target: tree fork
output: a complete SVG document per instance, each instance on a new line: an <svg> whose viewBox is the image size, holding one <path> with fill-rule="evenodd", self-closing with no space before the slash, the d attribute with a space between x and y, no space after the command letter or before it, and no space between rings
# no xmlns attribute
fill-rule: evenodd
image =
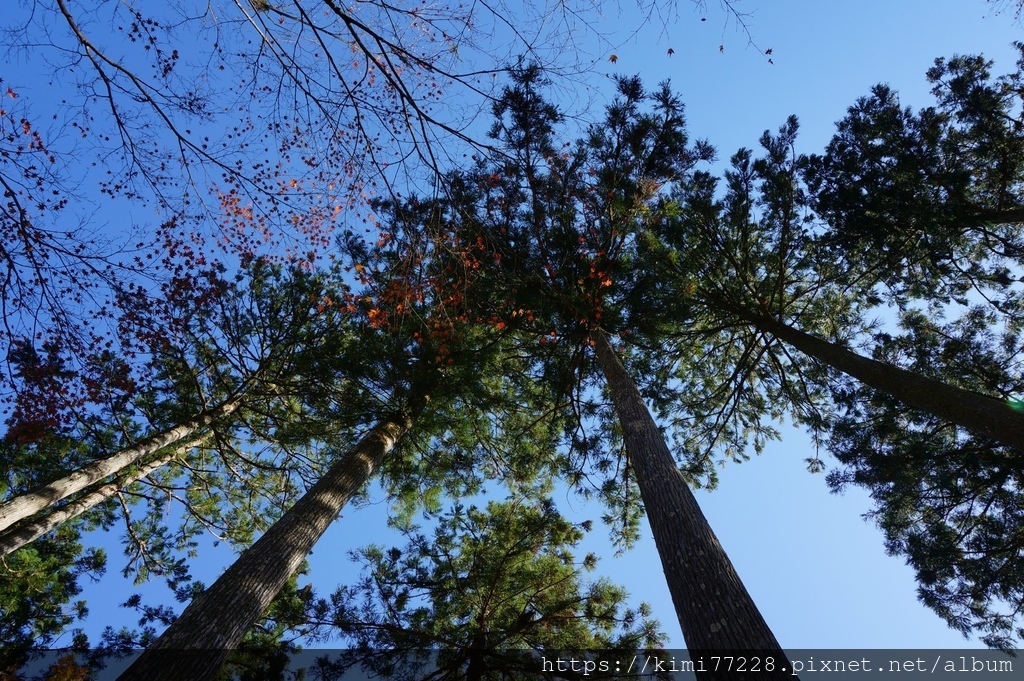
<svg viewBox="0 0 1024 681"><path fill-rule="evenodd" d="M597 327L590 334L598 361L605 376L615 409L623 430L627 454L634 471L687 648L696 663L697 655L730 652L773 658L774 671L763 667L756 673L707 669L705 678L728 679L794 679L790 665L778 642L760 613L710 526L672 456L662 435L634 383L602 330Z"/></svg>
<svg viewBox="0 0 1024 681"><path fill-rule="evenodd" d="M113 496L118 491L138 481L162 467L197 444L199 441L193 441L169 451L142 465L137 471L91 490L47 515L18 525L6 532L0 532L0 557L8 555Z"/></svg>
<svg viewBox="0 0 1024 681"><path fill-rule="evenodd" d="M202 681L215 678L230 654L300 565L352 495L362 487L398 441L412 427L412 417L402 414L382 420L336 462L259 540L248 549L208 588L195 598L178 619L119 677L117 681ZM196 653L182 655L186 648Z"/></svg>

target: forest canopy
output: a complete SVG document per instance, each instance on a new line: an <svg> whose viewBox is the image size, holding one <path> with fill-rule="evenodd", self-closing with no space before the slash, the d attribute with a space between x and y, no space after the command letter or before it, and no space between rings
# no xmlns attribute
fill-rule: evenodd
<svg viewBox="0 0 1024 681"><path fill-rule="evenodd" d="M938 58L926 72L930 104L910 107L890 85L876 85L852 103L816 154L803 149L800 120L793 115L738 150L718 148L689 125L682 92L639 76L613 75L606 100L584 123L558 97L571 64L556 58L568 38L548 22L586 21L569 6L509 23L509 9L293 2L211 6L197 13L133 3L82 8L57 1L24 3L4 34L12 54L58 54L52 84L75 91L56 105L12 84L0 115L2 184L5 433L0 441L0 669L13 672L52 646L63 654L52 673L75 673L131 650L145 649L118 679L259 678L278 672L298 647L343 640L353 651L334 665L400 676L410 672L371 652L433 649L436 678L517 678L531 675L536 654L559 649L653 650L666 643L659 619L678 621L689 652L754 651L788 665L783 648L695 497L778 438L787 422L807 431L816 449L805 463L835 490L864 489L887 552L911 566L920 601L956 631L1008 650L1024 638L1024 555L1020 455L1024 450L1024 378L1021 373L1024 195L1024 44L1015 44L1016 68L974 54ZM333 524L350 525L370 489L387 498L392 535L355 551L359 580L338 586L311 580L310 553ZM582 548L589 532L608 535L615 550L629 550L649 529L670 600L654 610L608 578L589 576L600 557ZM124 600L137 621L86 636L90 577L102 574L119 542L127 580L165 582L171 590ZM465 52L485 48L487 29L527 49L480 68ZM123 228L99 230L81 196L96 183ZM207 584L195 577L214 541L232 547L234 563ZM561 499L586 499L602 523L570 519ZM491 120L485 135L466 120L443 118L476 108ZM743 29L745 15L725 1L720 9ZM780 663L766 677L791 677Z"/></svg>

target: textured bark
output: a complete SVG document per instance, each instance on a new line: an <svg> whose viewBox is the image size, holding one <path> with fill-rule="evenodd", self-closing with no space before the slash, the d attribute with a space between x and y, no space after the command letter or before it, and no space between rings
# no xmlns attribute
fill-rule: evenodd
<svg viewBox="0 0 1024 681"><path fill-rule="evenodd" d="M760 330L768 333L818 361L850 376L870 387L888 394L910 407L924 411L956 424L978 435L994 439L1002 444L1024 452L1024 415L1013 410L1006 401L976 392L956 387L886 363L865 357L839 345L814 336L769 317L763 316L738 308L728 309Z"/></svg>
<svg viewBox="0 0 1024 681"><path fill-rule="evenodd" d="M791 669L779 644L760 613L714 533L676 464L661 433L635 385L603 332L599 328L591 333L598 361L605 375L616 413L622 426L627 452L641 495L686 644L693 657L731 650L734 655L747 654L774 657L774 671L716 673L708 668L705 678L726 679L795 679L791 672L782 672L783 667Z"/></svg>
<svg viewBox="0 0 1024 681"><path fill-rule="evenodd" d="M212 409L207 410L187 422L156 435L144 439L132 446L125 448L110 456L82 467L67 476L28 493L19 496L0 504L0 533L17 522L41 512L53 504L82 490L164 448L192 437L215 421L231 414L242 404L242 395L236 396Z"/></svg>
<svg viewBox="0 0 1024 681"><path fill-rule="evenodd" d="M6 556L110 498L120 490L138 481L167 464L176 457L196 445L194 441L182 446L174 448L141 466L136 472L91 490L69 503L40 518L23 523L4 533L0 533L0 556Z"/></svg>
<svg viewBox="0 0 1024 681"><path fill-rule="evenodd" d="M296 570L353 494L363 486L386 455L412 425L408 416L396 416L380 422L346 453L254 544L209 587L198 596L172 625L119 677L119 681L200 681L216 678L226 659Z"/></svg>

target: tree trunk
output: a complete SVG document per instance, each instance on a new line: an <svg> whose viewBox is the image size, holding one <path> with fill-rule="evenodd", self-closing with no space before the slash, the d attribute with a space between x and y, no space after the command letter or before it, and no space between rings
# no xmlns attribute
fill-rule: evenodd
<svg viewBox="0 0 1024 681"><path fill-rule="evenodd" d="M634 471L687 647L696 665L698 656L703 656L705 673L698 677L721 679L794 679L791 666L777 641L745 588L680 472L656 423L603 331L596 329L590 333L598 361L605 375L616 413L622 426L628 458ZM746 672L713 670L708 655L759 656L762 661L760 671L752 673L749 664ZM772 671L763 663L766 657L773 658Z"/></svg>
<svg viewBox="0 0 1024 681"><path fill-rule="evenodd" d="M839 345L819 338L778 321L731 305L728 310L759 329L772 335L820 362L852 377L870 387L890 395L910 407L924 411L961 426L975 434L993 439L1002 444L1024 452L1024 415L1017 412L1006 401L976 392L956 387L886 363L865 357Z"/></svg>
<svg viewBox="0 0 1024 681"><path fill-rule="evenodd" d="M200 681L216 678L226 659L300 565L352 495L362 487L386 455L411 426L411 417L402 415L381 421L347 452L254 544L209 587L198 596L172 625L119 677L119 681L181 681Z"/></svg>
<svg viewBox="0 0 1024 681"><path fill-rule="evenodd" d="M212 409L207 410L191 420L164 432L144 439L132 446L125 448L106 458L81 467L71 474L31 492L20 495L0 504L0 533L17 522L41 512L53 504L74 494L164 448L191 437L217 420L231 414L242 404L243 397L237 393L233 398Z"/></svg>
<svg viewBox="0 0 1024 681"><path fill-rule="evenodd" d="M136 482L162 467L195 445L196 440L180 446L142 465L136 472L98 487L43 517L21 524L4 533L0 533L0 557L8 555L106 500L122 489Z"/></svg>

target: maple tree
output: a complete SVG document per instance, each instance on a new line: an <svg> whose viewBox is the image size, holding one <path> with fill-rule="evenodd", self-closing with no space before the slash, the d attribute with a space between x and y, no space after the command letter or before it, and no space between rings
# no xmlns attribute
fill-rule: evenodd
<svg viewBox="0 0 1024 681"><path fill-rule="evenodd" d="M152 267L178 248L202 249L204 239L223 244L242 261L260 253L310 262L330 244L337 214L364 205L366 197L423 179L444 168L453 141L473 145L469 126L505 71L521 59L531 59L570 76L583 69L562 46L593 17L584 3L545 8L448 4L364 2L352 5L326 0L246 3L218 2L196 11L138 0L130 3L39 0L12 7L1 23L8 58L23 62L26 82L2 82L6 95L0 108L3 263L7 274L0 285L0 302L12 341L33 337L40 326L80 352L91 345L86 311L101 306L127 284L161 277ZM110 230L89 215L97 211L130 214L140 208L163 224L156 228L119 218ZM725 15L742 19L730 0L720 0ZM648 21L657 3L647 4ZM175 228L190 222L184 235Z"/></svg>

